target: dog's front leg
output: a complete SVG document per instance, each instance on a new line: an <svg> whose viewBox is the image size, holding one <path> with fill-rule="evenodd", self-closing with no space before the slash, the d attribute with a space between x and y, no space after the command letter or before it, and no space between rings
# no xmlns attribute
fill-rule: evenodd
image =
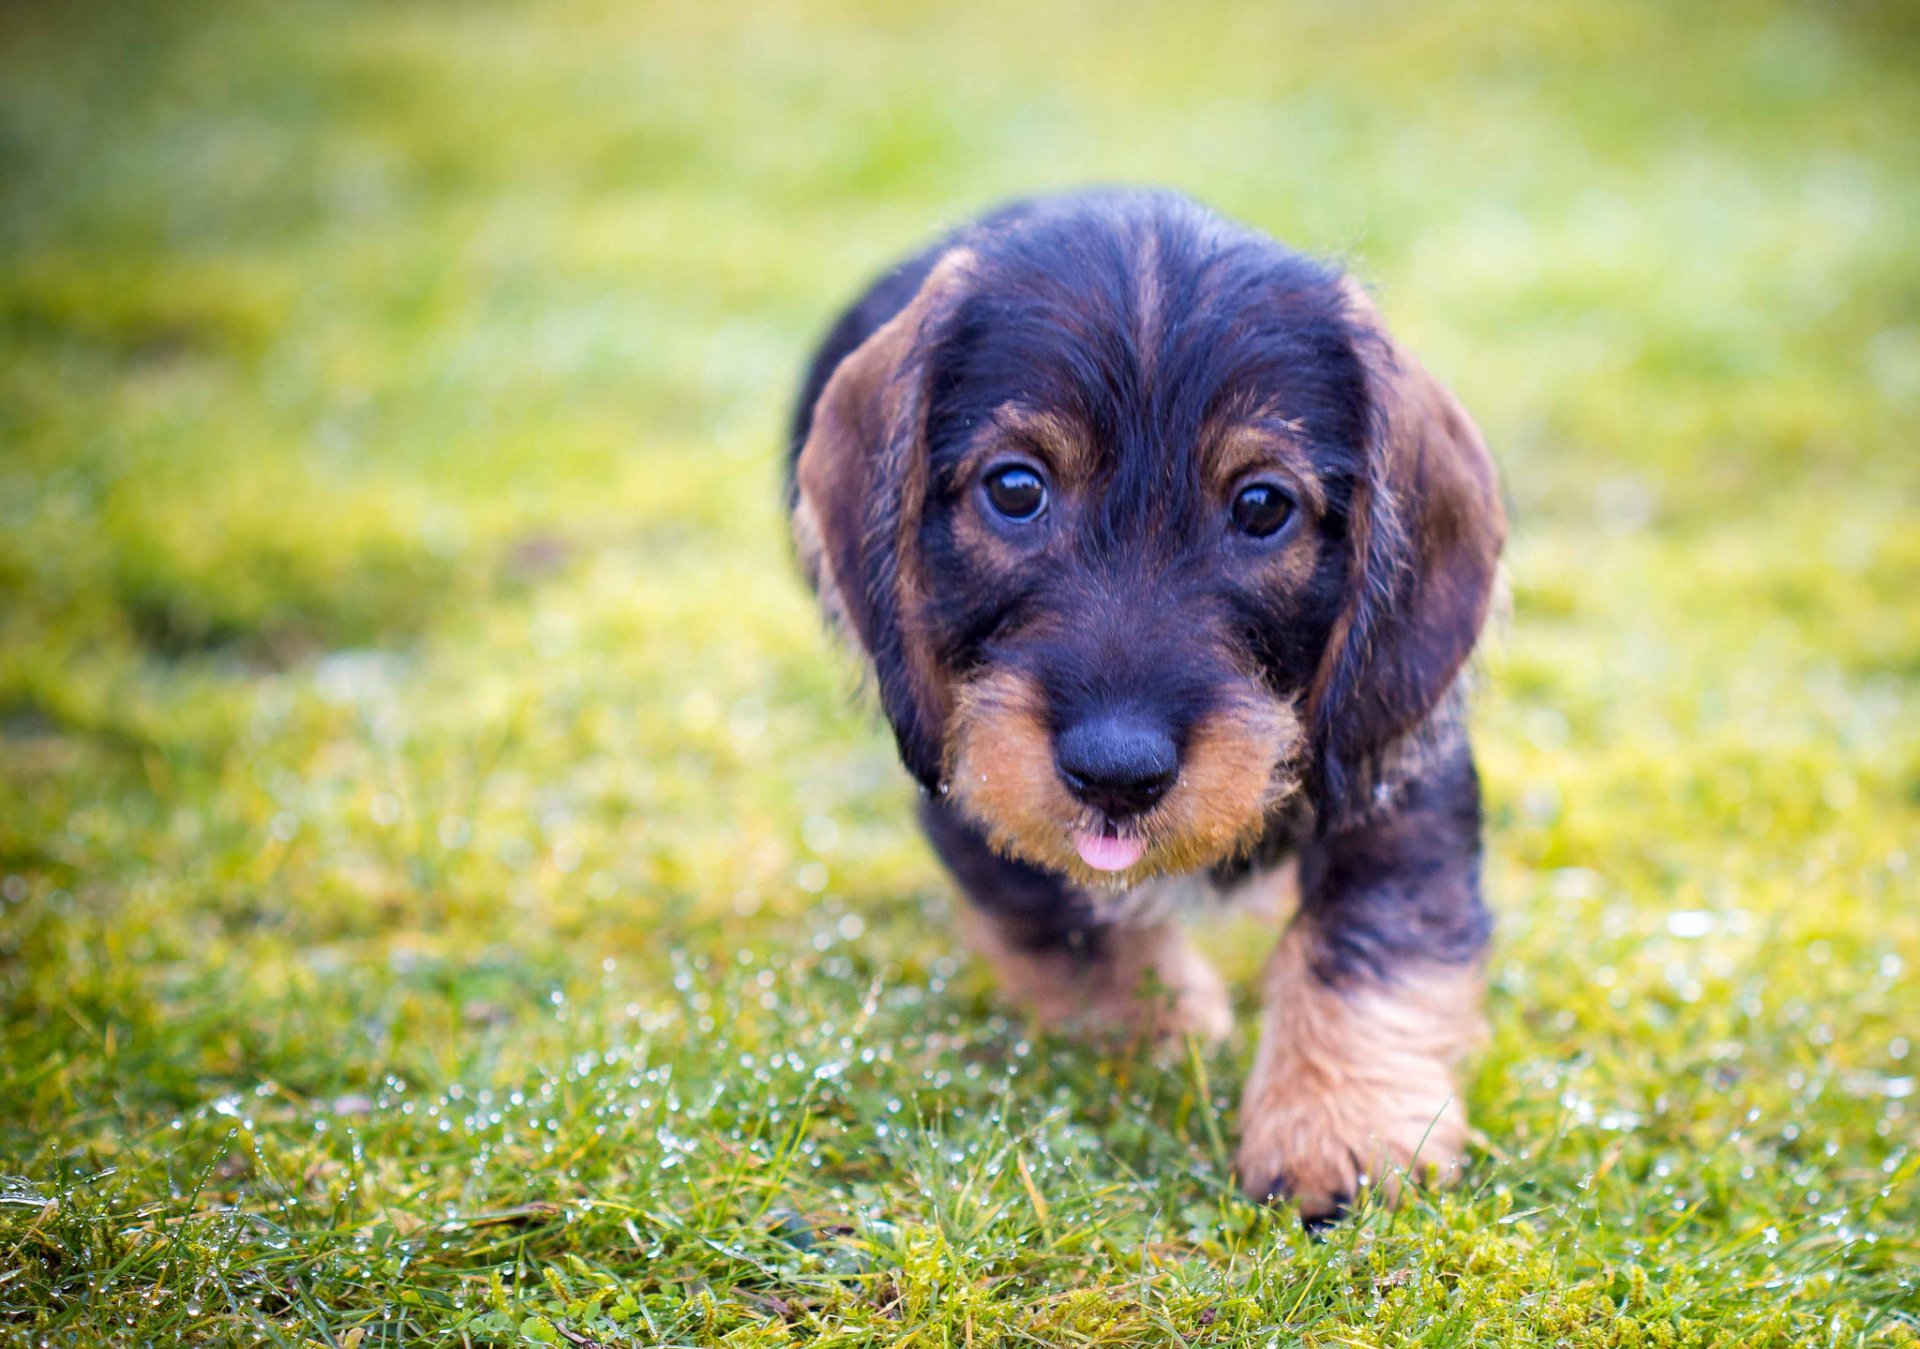
<svg viewBox="0 0 1920 1349"><path fill-rule="evenodd" d="M1458 1168L1465 1145L1468 1118L1453 1069L1482 1034L1482 958L1490 925L1479 891L1479 788L1465 744L1419 781L1403 784L1391 806L1350 826L1327 832L1302 849L1301 907L1266 970L1264 1027L1243 1100L1238 1168L1241 1185L1257 1200L1292 1198L1310 1223L1338 1216L1365 1182L1394 1194L1403 1178L1447 1177Z"/></svg>
<svg viewBox="0 0 1920 1349"><path fill-rule="evenodd" d="M1083 1030L1094 1035L1177 1043L1190 1034L1205 1043L1221 1042L1232 1029L1227 991L1219 975L1171 921L1147 926L1108 925L1077 931L1066 940L1037 945L1005 918L975 906L963 920L973 947L989 962L1004 993L1046 1025Z"/></svg>

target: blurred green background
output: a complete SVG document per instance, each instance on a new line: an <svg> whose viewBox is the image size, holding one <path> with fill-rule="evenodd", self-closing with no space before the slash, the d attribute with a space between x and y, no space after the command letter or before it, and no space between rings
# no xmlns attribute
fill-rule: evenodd
<svg viewBox="0 0 1920 1349"><path fill-rule="evenodd" d="M73 3L15 0L0 21L0 1342L371 1344L1912 1344L1920 1318L1915 1071L1920 929L1920 16L1907 4L1067 4ZM1494 1035L1468 1090L1482 1136L1463 1188L1349 1222L1324 1244L1234 1197L1224 1151L1251 1042L1171 1065L1030 1034L954 945L946 884L910 825L910 791L789 567L776 488L782 420L810 341L866 276L943 226L1019 192L1104 180L1167 183L1353 269L1488 432L1510 495L1512 616L1492 650L1477 722L1491 813ZM1241 916L1204 933L1245 991L1272 922Z"/></svg>

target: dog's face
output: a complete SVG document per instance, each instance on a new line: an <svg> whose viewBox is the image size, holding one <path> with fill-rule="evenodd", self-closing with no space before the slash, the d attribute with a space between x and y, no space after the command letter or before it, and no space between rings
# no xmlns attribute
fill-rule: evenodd
<svg viewBox="0 0 1920 1349"><path fill-rule="evenodd" d="M1334 273L1183 204L1149 198L1133 211L1059 209L963 238L935 265L912 302L842 362L819 402L799 464L796 530L819 587L868 652L908 767L972 818L1001 850L1086 883L1122 884L1219 862L1258 838L1275 804L1307 786L1324 794L1355 762L1412 726L1450 682L1480 626L1500 535L1490 464L1457 404L1388 347L1363 296Z"/></svg>

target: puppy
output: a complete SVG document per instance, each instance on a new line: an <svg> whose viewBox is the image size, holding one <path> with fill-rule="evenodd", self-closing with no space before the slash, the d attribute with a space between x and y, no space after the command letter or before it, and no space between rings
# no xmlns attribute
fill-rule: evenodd
<svg viewBox="0 0 1920 1349"><path fill-rule="evenodd" d="M1389 337L1363 290L1337 272L1171 193L1115 190L1025 201L969 224L880 277L838 320L812 363L793 422L788 493L797 554L826 612L865 657L905 766L924 789L922 826L969 903L967 928L1011 995L1048 1020L1217 1039L1231 1028L1223 984L1172 923L1181 904L1297 869L1298 906L1267 968L1261 1037L1241 1107L1238 1176L1255 1199L1292 1198L1311 1221L1339 1213L1361 1186L1454 1172L1468 1128L1453 1069L1480 1032L1481 966L1490 923L1480 895L1480 793L1463 717L1462 671L1485 620L1505 530L1493 463L1458 401Z"/></svg>

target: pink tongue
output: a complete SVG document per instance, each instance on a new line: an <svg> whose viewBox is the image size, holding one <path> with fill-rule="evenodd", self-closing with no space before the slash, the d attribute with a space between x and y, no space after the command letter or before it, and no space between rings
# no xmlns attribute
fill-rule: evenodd
<svg viewBox="0 0 1920 1349"><path fill-rule="evenodd" d="M1073 835L1073 841L1082 860L1093 869L1106 872L1118 872L1126 870L1136 864L1144 854L1145 843L1136 838L1077 830Z"/></svg>

